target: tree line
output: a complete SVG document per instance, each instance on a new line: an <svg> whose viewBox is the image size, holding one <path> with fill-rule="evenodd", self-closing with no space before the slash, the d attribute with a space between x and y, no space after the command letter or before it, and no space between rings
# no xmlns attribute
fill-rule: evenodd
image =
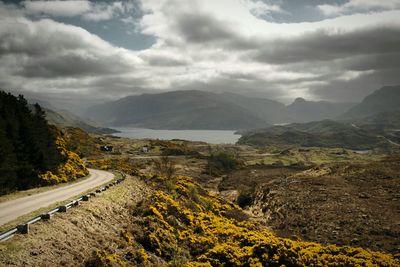
<svg viewBox="0 0 400 267"><path fill-rule="evenodd" d="M0 90L0 195L8 193L12 191L26 189L40 185L41 181L38 176L39 174L49 170L55 170L59 164L66 160L57 148L56 141L56 134L52 127L47 122L45 118L45 113L38 103L31 107L22 95L16 97L11 94Z"/></svg>

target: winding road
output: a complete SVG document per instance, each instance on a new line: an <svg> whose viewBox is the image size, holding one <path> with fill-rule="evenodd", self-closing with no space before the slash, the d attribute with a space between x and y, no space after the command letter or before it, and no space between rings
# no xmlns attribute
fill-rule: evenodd
<svg viewBox="0 0 400 267"><path fill-rule="evenodd" d="M75 183L55 189L29 196L23 197L5 202L0 203L0 225L7 223L23 215L27 214L40 208L46 207L52 204L69 199L93 188L97 187L114 179L114 175L109 172L93 169L89 169L90 177L80 182Z"/></svg>

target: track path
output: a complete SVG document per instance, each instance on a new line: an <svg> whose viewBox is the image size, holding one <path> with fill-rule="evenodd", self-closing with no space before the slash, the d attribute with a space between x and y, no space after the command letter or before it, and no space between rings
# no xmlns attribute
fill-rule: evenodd
<svg viewBox="0 0 400 267"><path fill-rule="evenodd" d="M23 215L58 202L63 201L78 195L86 191L108 182L114 179L114 174L104 171L92 169L89 169L90 177L80 182L74 183L66 186L40 193L0 203L0 225L7 223Z"/></svg>

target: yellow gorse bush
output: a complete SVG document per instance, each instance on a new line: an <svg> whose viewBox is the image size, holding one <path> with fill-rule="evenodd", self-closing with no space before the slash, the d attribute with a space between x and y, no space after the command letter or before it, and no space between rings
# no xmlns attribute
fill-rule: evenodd
<svg viewBox="0 0 400 267"><path fill-rule="evenodd" d="M56 142L56 146L60 153L65 159L63 163L59 165L55 171L48 171L44 173L39 175L39 178L44 182L48 184L54 184L71 181L85 176L90 174L81 158L75 153L67 149L67 145L65 139L62 137L60 132L58 132Z"/></svg>
<svg viewBox="0 0 400 267"><path fill-rule="evenodd" d="M354 247L330 245L322 245L314 242L296 241L278 237L269 231L258 227L253 223L236 218L236 214L241 212L240 208L236 205L209 194L190 178L186 177L174 177L175 188L164 186L169 179L152 175L141 177L157 187L150 201L143 210L142 218L139 223L142 233L136 239L149 254L156 258L161 258L166 262L170 262L177 258L182 258L182 265L191 266L400 266L400 261L392 255ZM152 258L146 258L147 263ZM144 263L139 261L135 263Z"/></svg>
<svg viewBox="0 0 400 267"><path fill-rule="evenodd" d="M94 168L96 168L104 170L118 170L123 172L129 174L133 175L137 173L137 169L132 165L132 163L129 158L123 158L120 157L116 158L110 158L92 159L87 161L88 164Z"/></svg>

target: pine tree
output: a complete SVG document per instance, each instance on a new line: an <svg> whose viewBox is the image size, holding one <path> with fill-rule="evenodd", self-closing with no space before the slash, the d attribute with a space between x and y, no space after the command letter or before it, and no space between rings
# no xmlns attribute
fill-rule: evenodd
<svg viewBox="0 0 400 267"><path fill-rule="evenodd" d="M65 160L56 147L56 137L54 131L47 123L43 109L38 104L34 104L33 112L25 98L21 94L17 97L0 90L0 195L13 190L25 189L39 185L38 174L48 170L52 171L61 163Z"/></svg>

